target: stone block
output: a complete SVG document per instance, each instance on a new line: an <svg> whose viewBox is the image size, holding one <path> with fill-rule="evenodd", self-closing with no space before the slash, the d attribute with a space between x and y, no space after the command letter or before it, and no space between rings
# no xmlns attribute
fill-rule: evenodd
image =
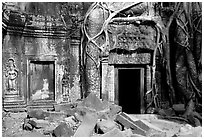
<svg viewBox="0 0 204 139"><path fill-rule="evenodd" d="M49 112L48 115L49 116L45 118L45 120L49 120L51 122L56 121L60 122L64 120L65 117L67 117L66 113L62 112Z"/></svg>
<svg viewBox="0 0 204 139"><path fill-rule="evenodd" d="M37 127L37 123L33 120L29 120L28 123L31 124L35 129Z"/></svg>
<svg viewBox="0 0 204 139"><path fill-rule="evenodd" d="M57 126L53 132L54 136L59 137L70 137L74 135L74 133L72 129L65 123L62 123L58 126Z"/></svg>
<svg viewBox="0 0 204 139"><path fill-rule="evenodd" d="M128 118L129 116L133 121L140 120L145 120L149 121L150 120L154 120L158 119L159 116L155 114L128 114Z"/></svg>
<svg viewBox="0 0 204 139"><path fill-rule="evenodd" d="M68 103L70 104L64 103L66 104L58 104L54 105L54 109L56 112L65 111L72 109L73 109L78 105L74 103Z"/></svg>
<svg viewBox="0 0 204 139"><path fill-rule="evenodd" d="M124 137L124 133L120 130L117 128L113 128L113 129L106 133L101 136L102 137Z"/></svg>
<svg viewBox="0 0 204 139"><path fill-rule="evenodd" d="M44 127L43 128L43 133L46 134L50 134L48 135L53 134L54 129L55 130L58 125L57 123L49 123L49 125Z"/></svg>
<svg viewBox="0 0 204 139"><path fill-rule="evenodd" d="M108 100L104 99L105 100L102 100L103 107L106 108L107 108L111 105L112 105Z"/></svg>
<svg viewBox="0 0 204 139"><path fill-rule="evenodd" d="M29 130L29 131L33 130L34 126L33 128L32 124L29 123L30 119L25 118L24 120L23 127L24 130Z"/></svg>
<svg viewBox="0 0 204 139"><path fill-rule="evenodd" d="M84 114L86 114L86 113L82 111L79 111L75 113L74 116L78 121L82 121L83 119Z"/></svg>
<svg viewBox="0 0 204 139"><path fill-rule="evenodd" d="M21 137L19 136L24 137L46 137L46 136L40 133L35 131L36 132L24 132L16 137Z"/></svg>
<svg viewBox="0 0 204 139"><path fill-rule="evenodd" d="M156 138L156 136L160 137L164 137L166 136L165 132L164 132L159 128L156 126L155 126L149 122L147 121L151 121L151 117L150 116L148 120L148 118L145 120L139 120L143 118L139 117L137 116L139 115L131 115L133 114L129 115L130 114L126 115L132 120L134 121L134 123L140 127L145 131L146 135L147 136L151 136L149 137L155 136ZM133 137L134 136L140 136L142 135L136 134L134 133Z"/></svg>
<svg viewBox="0 0 204 139"><path fill-rule="evenodd" d="M82 123L81 124L76 131L74 135L74 137L89 137L93 134L94 128L97 122L98 117L96 113L93 113L87 112L83 117Z"/></svg>
<svg viewBox="0 0 204 139"><path fill-rule="evenodd" d="M116 123L113 121L109 119L110 120L103 120L99 122L97 122L97 128L96 126L97 130L103 131L101 132L105 133L109 131L115 127L116 127Z"/></svg>
<svg viewBox="0 0 204 139"><path fill-rule="evenodd" d="M146 131L143 126L143 123L142 125L140 121L139 123L132 120L125 114L124 113L120 113L119 116L118 114L115 120L117 122L124 126L125 128L129 128L132 129L133 134L138 134L144 136L146 135ZM146 126L145 127L146 129Z"/></svg>
<svg viewBox="0 0 204 139"><path fill-rule="evenodd" d="M133 134L131 129L129 128L130 129L125 129L123 132L122 130L123 136L128 137L132 137Z"/></svg>
<svg viewBox="0 0 204 139"><path fill-rule="evenodd" d="M111 119L109 115L110 110L109 109L105 109L105 110L97 112L98 116L98 119L103 120L103 119L106 120L110 119L113 120L114 118Z"/></svg>
<svg viewBox="0 0 204 139"><path fill-rule="evenodd" d="M156 131L163 132L162 129L161 129L158 127L152 124L146 120L140 120L151 129ZM150 120L149 119L149 121L150 121Z"/></svg>
<svg viewBox="0 0 204 139"><path fill-rule="evenodd" d="M164 116L175 116L175 113L173 109L171 108L167 109L160 109L158 112L159 115Z"/></svg>
<svg viewBox="0 0 204 139"><path fill-rule="evenodd" d="M44 120L40 119L39 120L35 118L32 118L30 119L36 123L35 126L37 128L44 128L48 126L49 126L49 121L48 120Z"/></svg>
<svg viewBox="0 0 204 139"><path fill-rule="evenodd" d="M121 112L122 112L122 107L115 104L111 104L113 105L110 105L110 109L109 116L110 118L115 116L117 114Z"/></svg>
<svg viewBox="0 0 204 139"><path fill-rule="evenodd" d="M25 130L29 130L29 131L33 130L33 126L31 124L27 123L26 122L23 126L24 131Z"/></svg>
<svg viewBox="0 0 204 139"><path fill-rule="evenodd" d="M146 136L149 137L166 137L166 133L162 131L156 130L152 128L150 129L146 132Z"/></svg>
<svg viewBox="0 0 204 139"><path fill-rule="evenodd" d="M135 121L134 120L134 124L135 124L140 127L144 130L146 131L150 130L150 127L146 125L143 121L139 120Z"/></svg>
<svg viewBox="0 0 204 139"><path fill-rule="evenodd" d="M191 125L185 124L187 125L182 126L179 131L175 136L180 137L202 137L202 127L201 126L195 127L189 126Z"/></svg>
<svg viewBox="0 0 204 139"><path fill-rule="evenodd" d="M172 108L177 112L185 112L185 105L183 104L174 104Z"/></svg>
<svg viewBox="0 0 204 139"><path fill-rule="evenodd" d="M109 119L113 120L117 117L115 116L120 113L121 111L122 113L122 107L115 104L109 104L111 103L107 104L104 104L105 108L104 106L105 109L101 111L97 112L99 116L99 119L107 119L105 120Z"/></svg>
<svg viewBox="0 0 204 139"><path fill-rule="evenodd" d="M94 93L90 93L83 101L81 104L81 106L84 106L97 111L100 111L105 109L105 104L104 106L102 102Z"/></svg>
<svg viewBox="0 0 204 139"><path fill-rule="evenodd" d="M40 109L38 110L30 110L28 111L28 115L26 115L30 118L44 119L46 119L44 118L49 116L49 113Z"/></svg>
<svg viewBox="0 0 204 139"><path fill-rule="evenodd" d="M74 109L68 109L63 112L65 112L67 116L73 116L76 112L77 111L76 108L72 108Z"/></svg>
<svg viewBox="0 0 204 139"><path fill-rule="evenodd" d="M27 114L26 112L19 112L17 113L10 113L10 117L15 118L13 119L17 119L26 118Z"/></svg>
<svg viewBox="0 0 204 139"><path fill-rule="evenodd" d="M72 116L68 117L64 118L64 119L68 125L70 125L72 127L76 125L77 124L76 120L74 116Z"/></svg>

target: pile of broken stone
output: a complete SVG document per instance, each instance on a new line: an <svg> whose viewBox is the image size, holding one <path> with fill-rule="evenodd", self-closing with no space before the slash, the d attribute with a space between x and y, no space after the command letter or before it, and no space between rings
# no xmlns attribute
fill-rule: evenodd
<svg viewBox="0 0 204 139"><path fill-rule="evenodd" d="M85 99L71 104L59 104L54 106L54 111L37 110L33 109L28 110L27 116L24 120L23 129L31 131L36 130L40 132L45 136L60 137L154 137L158 137L187 136L201 136L202 127L193 127L188 124L179 124L168 120L160 119L158 115L150 114L143 114L133 115L122 112L122 107L107 101L102 101L93 94L89 94Z"/></svg>

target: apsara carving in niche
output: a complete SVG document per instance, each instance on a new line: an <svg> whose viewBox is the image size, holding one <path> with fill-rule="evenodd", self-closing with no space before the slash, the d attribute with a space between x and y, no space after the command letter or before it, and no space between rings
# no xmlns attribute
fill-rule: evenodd
<svg viewBox="0 0 204 139"><path fill-rule="evenodd" d="M16 67L14 59L10 58L9 60L8 58L6 69L6 75L5 73L6 81L6 85L7 91L12 92L17 92L17 85L18 69Z"/></svg>

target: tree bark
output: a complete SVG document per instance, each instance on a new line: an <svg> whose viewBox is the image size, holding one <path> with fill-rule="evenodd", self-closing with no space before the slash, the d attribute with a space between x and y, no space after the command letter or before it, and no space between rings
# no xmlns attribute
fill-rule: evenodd
<svg viewBox="0 0 204 139"><path fill-rule="evenodd" d="M176 80L172 81L175 82L173 86L175 89L175 94L178 96L183 96L186 104L186 111L184 115L183 116L188 119L192 122L192 118L194 120L195 124L195 125L199 125L198 121L200 121L198 119L194 117L195 107L195 106L198 101L195 100L200 99L201 95L200 87L201 83L199 81L199 76L201 72L199 73L200 70L198 65L198 61L199 60L195 61L200 58L199 56L196 59L196 54L197 55L201 55L198 53L202 51L198 50L201 48L201 43L195 43L195 41L193 41L193 37L196 40L195 38L199 38L199 42L200 40L200 32L198 35L198 30L195 34L195 30L194 27L201 28L199 22L201 21L197 20L197 23L194 22L195 17L200 18L194 14L196 10L198 14L199 13L201 9L195 9L199 7L198 5L196 8L196 3L179 3L179 8L175 11L174 20L176 24L175 28L174 37L170 45L173 48L169 48L174 51L170 51L171 55L171 59L169 59L172 63L170 71L174 71L175 75L170 75ZM182 100L177 99L177 103ZM173 59L176 61L171 61ZM197 52L197 54L194 53Z"/></svg>

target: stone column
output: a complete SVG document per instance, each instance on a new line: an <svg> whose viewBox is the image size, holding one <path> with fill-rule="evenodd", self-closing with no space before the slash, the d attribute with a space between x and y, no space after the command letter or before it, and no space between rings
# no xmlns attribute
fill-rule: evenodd
<svg viewBox="0 0 204 139"><path fill-rule="evenodd" d="M102 98L103 100L107 100L111 102L114 102L114 98L115 94L114 95L115 91L114 93L115 90L114 85L114 67L113 65L109 65L108 62L108 58L106 57L107 58L103 58L102 61L102 84L101 82L102 86L101 88L102 90Z"/></svg>
<svg viewBox="0 0 204 139"><path fill-rule="evenodd" d="M144 91L147 91L143 93L147 94L145 93L149 91L152 89L151 84L152 80L151 82L151 69L150 65L146 65L146 90ZM147 100L146 104L147 102L148 104L151 99L151 93L147 95L146 96L146 102Z"/></svg>
<svg viewBox="0 0 204 139"><path fill-rule="evenodd" d="M70 56L70 71L69 92L70 102L74 102L78 99L81 99L80 80L79 63L79 51L80 41L76 39L71 38L73 39L71 39Z"/></svg>
<svg viewBox="0 0 204 139"><path fill-rule="evenodd" d="M108 85L106 85L107 83L108 66L108 62L107 58L103 58L102 61L101 66L102 64L102 89L101 87L102 91L102 99L107 100L108 100L109 96L109 94L108 94L106 86Z"/></svg>

